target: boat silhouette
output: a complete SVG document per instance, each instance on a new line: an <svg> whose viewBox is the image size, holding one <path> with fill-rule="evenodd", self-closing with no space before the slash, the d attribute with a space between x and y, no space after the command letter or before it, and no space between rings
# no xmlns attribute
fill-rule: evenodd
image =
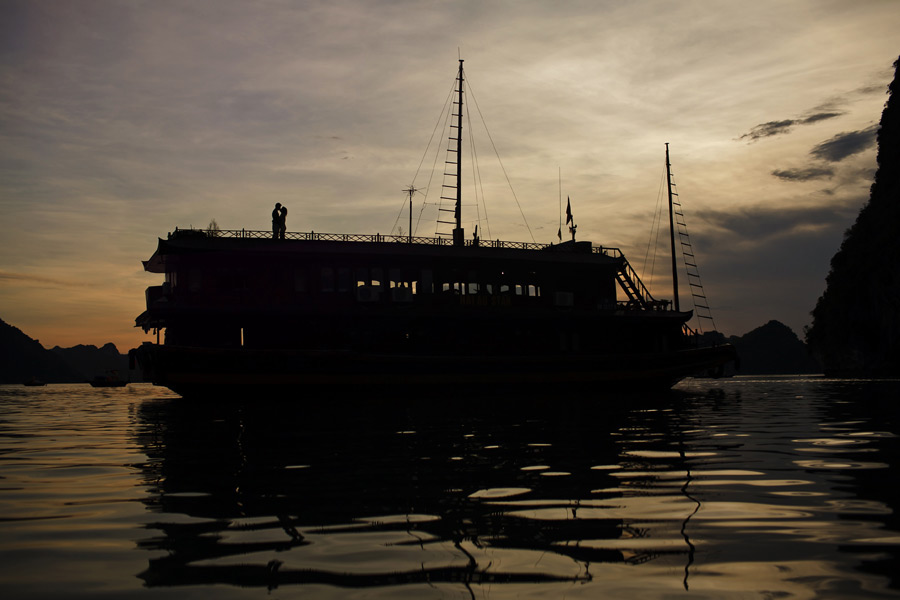
<svg viewBox="0 0 900 600"><path fill-rule="evenodd" d="M736 357L730 344L702 348L699 336L686 325L694 312L680 309L676 301L654 299L620 249L575 240L575 226L570 207L566 218L573 238L555 245L466 238L461 217L462 118L465 81L460 59L448 164L457 183L443 186L454 202L452 232L434 237L303 232L177 229L161 240L144 270L165 275L165 283L146 289L146 310L135 320L138 327L157 333L157 343L145 343L132 353L146 380L170 388L184 396L245 396L265 392L295 399L298 391L311 388L354 393L415 387L462 393L474 386L500 390L578 387L601 391L667 389L684 377L715 370Z"/></svg>

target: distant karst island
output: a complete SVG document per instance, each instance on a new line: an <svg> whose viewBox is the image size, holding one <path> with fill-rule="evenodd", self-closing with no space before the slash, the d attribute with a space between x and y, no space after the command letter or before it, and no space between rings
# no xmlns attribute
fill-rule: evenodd
<svg viewBox="0 0 900 600"><path fill-rule="evenodd" d="M108 343L101 347L90 345L79 345L69 348L54 347L47 349L17 328L0 319L0 384L20 383L32 379L36 379L46 383L79 383L89 381L98 376L103 376L111 371L117 371L122 378L126 378L130 381L139 381L139 372L129 370L128 355L120 353L114 344Z"/></svg>

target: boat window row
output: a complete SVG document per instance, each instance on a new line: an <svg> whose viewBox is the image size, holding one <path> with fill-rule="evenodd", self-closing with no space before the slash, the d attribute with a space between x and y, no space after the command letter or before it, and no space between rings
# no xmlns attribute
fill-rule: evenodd
<svg viewBox="0 0 900 600"><path fill-rule="evenodd" d="M534 283L520 283L506 282L502 283L486 282L474 271L468 272L466 278L455 276L435 276L433 270L363 268L321 267L319 275L319 291L324 293L356 291L359 300L376 300L379 293L389 293L394 300L401 300L407 297L422 294L443 293L463 296L476 295L511 295L529 297L541 297L541 287ZM307 270L297 269L294 273L295 291L302 293L313 292L310 280L310 274Z"/></svg>
<svg viewBox="0 0 900 600"><path fill-rule="evenodd" d="M429 303L442 303L453 297L463 304L481 305L536 304L561 307L614 308L617 300L614 273L596 272L594 277L584 277L582 272L556 268L539 270L493 268L489 265L468 269L452 265L431 267L329 266L295 265L287 268L242 266L207 268L194 264L166 273L166 281L158 293L164 296L173 295L191 303L203 302L212 297L225 297L238 304L254 304L266 297L272 303L285 304L307 298L311 301L324 301L368 303L379 302L419 302L427 295Z"/></svg>

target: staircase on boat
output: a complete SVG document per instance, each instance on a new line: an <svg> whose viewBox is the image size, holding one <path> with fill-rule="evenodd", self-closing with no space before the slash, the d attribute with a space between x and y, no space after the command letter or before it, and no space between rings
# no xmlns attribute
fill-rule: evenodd
<svg viewBox="0 0 900 600"><path fill-rule="evenodd" d="M636 272L627 260L622 256L622 266L616 274L616 279L621 288L625 293L628 299L627 306L631 308L649 309L662 308L669 302L654 300L649 291L640 279Z"/></svg>

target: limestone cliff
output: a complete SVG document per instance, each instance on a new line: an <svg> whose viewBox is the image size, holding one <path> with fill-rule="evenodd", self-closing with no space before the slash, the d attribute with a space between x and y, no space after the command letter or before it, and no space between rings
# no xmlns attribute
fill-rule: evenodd
<svg viewBox="0 0 900 600"><path fill-rule="evenodd" d="M900 59L894 63L895 77L889 88L889 98L884 108L878 133L877 171L868 202L861 211L854 225L847 231L840 249L832 259L825 290L812 313L813 322L806 335L807 343L828 374L842 376L900 376L900 97Z"/></svg>

